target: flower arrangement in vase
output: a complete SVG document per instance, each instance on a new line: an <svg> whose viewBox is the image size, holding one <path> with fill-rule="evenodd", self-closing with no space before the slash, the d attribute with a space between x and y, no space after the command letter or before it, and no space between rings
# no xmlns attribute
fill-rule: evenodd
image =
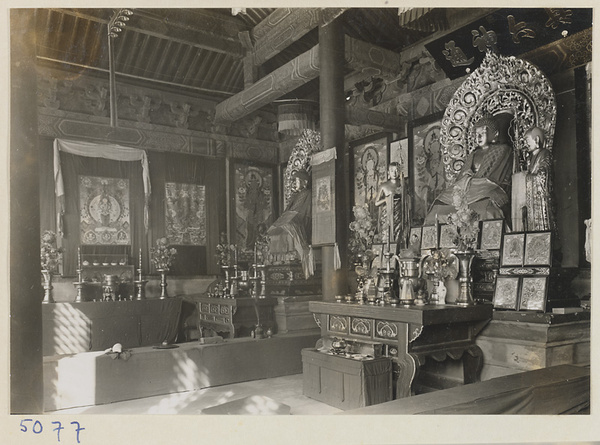
<svg viewBox="0 0 600 445"><path fill-rule="evenodd" d="M478 238L479 228L479 215L472 209L468 205L466 188L460 185L456 185L453 190L453 204L456 211L448 216L448 224L455 226L455 233L454 242L457 247L457 252L464 252L474 250Z"/></svg>
<svg viewBox="0 0 600 445"><path fill-rule="evenodd" d="M349 250L351 253L351 264L362 263L367 257L366 252L372 248L372 246L376 240L376 221L371 216L366 205L362 206L355 205L353 208L354 221L351 222L349 226L351 233L349 243Z"/></svg>
<svg viewBox="0 0 600 445"><path fill-rule="evenodd" d="M466 306L473 304L472 287L472 276L471 269L473 260L475 256L475 249L479 231L479 216L473 209L469 208L466 192L466 186L455 185L453 192L453 204L456 210L448 216L448 223L454 226L456 235L454 241L457 247L455 254L458 259L459 265L459 293L455 304Z"/></svg>
<svg viewBox="0 0 600 445"><path fill-rule="evenodd" d="M177 250L169 246L167 238L163 237L156 240L156 246L151 248L150 247L151 260L155 267L157 271L163 270L168 272L173 264L174 261L177 254Z"/></svg>
<svg viewBox="0 0 600 445"><path fill-rule="evenodd" d="M220 236L220 241L218 245L217 243L215 256L217 259L217 264L222 268L226 268L232 265L234 254L236 247L234 244L227 244L227 235L223 232Z"/></svg>
<svg viewBox="0 0 600 445"><path fill-rule="evenodd" d="M168 298L166 276L174 261L177 254L177 250L169 246L167 238L163 237L156 240L156 246L150 249L151 260L157 270L161 276L161 280L160 284L161 290L160 299Z"/></svg>
<svg viewBox="0 0 600 445"><path fill-rule="evenodd" d="M448 249L443 248L441 249L432 249L430 254L423 258L421 265L421 269L422 273L428 276L433 283L433 288L429 300L430 304L445 304L445 288L444 281L449 278L454 279L458 272L458 264L457 257Z"/></svg>
<svg viewBox="0 0 600 445"><path fill-rule="evenodd" d="M357 275L357 288L356 299L359 303L363 302L363 295L369 283L368 282L372 274L371 265L375 255L372 249L373 244L377 241L376 228L376 220L370 214L366 205L361 206L354 206L353 209L354 220L349 225L351 232L349 243L349 250L351 254L350 264L352 264Z"/></svg>
<svg viewBox="0 0 600 445"><path fill-rule="evenodd" d="M44 282L43 286L45 291L44 296L43 303L50 303L54 302L51 292L52 288L52 274L56 272L60 263L62 262L62 248L57 247L57 239L56 235L53 231L47 230L43 232L41 239L41 247L40 251L41 269Z"/></svg>

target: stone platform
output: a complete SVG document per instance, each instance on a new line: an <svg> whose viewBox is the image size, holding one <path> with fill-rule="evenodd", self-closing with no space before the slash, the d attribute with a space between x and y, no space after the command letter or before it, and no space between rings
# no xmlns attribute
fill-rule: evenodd
<svg viewBox="0 0 600 445"><path fill-rule="evenodd" d="M578 313L562 314L506 311L495 311L491 321L483 330L475 342L483 351L484 364L481 380L532 370L565 364L586 365L590 363L590 311L581 309Z"/></svg>
<svg viewBox="0 0 600 445"><path fill-rule="evenodd" d="M127 355L106 354L102 352L89 352L70 355L44 357L44 411L52 411L75 407L94 405L194 390L241 382L302 373L301 349L313 347L319 336L311 334L286 334L263 339L242 338L226 340L220 343L202 345L197 342L182 343L171 349L157 349L153 347L132 348Z"/></svg>

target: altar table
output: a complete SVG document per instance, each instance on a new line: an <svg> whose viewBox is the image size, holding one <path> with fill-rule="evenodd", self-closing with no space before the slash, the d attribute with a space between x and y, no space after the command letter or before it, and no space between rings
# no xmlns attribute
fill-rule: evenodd
<svg viewBox="0 0 600 445"><path fill-rule="evenodd" d="M194 294L186 297L195 301L198 309L198 325L200 329L208 328L220 333L225 333L231 338L249 336L259 321L265 332L269 328L275 329L274 307L277 303L277 299L271 297L261 298L243 297L231 298L209 297L205 294Z"/></svg>
<svg viewBox="0 0 600 445"><path fill-rule="evenodd" d="M396 398L411 396L411 386L414 381L419 368L429 357L441 362L448 357L456 360L462 358L464 374L464 383L478 382L483 362L481 349L475 343L475 338L492 317L493 309L492 304L484 303L466 307L451 305L433 305L402 307L378 306L312 301L309 306L321 328L322 342L326 349L333 337L343 338L350 344L354 351L367 352L375 357L385 355L391 358L395 365L396 383Z"/></svg>
<svg viewBox="0 0 600 445"><path fill-rule="evenodd" d="M148 299L144 300L43 304L42 308L43 356L58 355L92 351L102 351L111 347L116 343L121 343L124 348L158 345L164 341L174 342L176 338L182 303L181 298L170 298L166 299Z"/></svg>

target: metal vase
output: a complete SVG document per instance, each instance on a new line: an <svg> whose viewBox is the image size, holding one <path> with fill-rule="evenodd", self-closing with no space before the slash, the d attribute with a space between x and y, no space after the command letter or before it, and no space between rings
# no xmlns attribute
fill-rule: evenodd
<svg viewBox="0 0 600 445"><path fill-rule="evenodd" d="M168 298L167 287L168 286L166 277L167 275L168 270L162 269L157 270L160 274L160 289L161 287L160 299L164 299Z"/></svg>
<svg viewBox="0 0 600 445"><path fill-rule="evenodd" d="M53 303L55 302L52 295L52 288L53 290L52 281L52 274L49 270L42 269L43 282L44 296L42 303Z"/></svg>
<svg viewBox="0 0 600 445"><path fill-rule="evenodd" d="M465 251L463 252L456 252L455 254L459 261L459 291L458 296L455 302L458 305L465 306L469 306L474 304L472 293L473 283L471 269L473 260L476 255L474 251Z"/></svg>

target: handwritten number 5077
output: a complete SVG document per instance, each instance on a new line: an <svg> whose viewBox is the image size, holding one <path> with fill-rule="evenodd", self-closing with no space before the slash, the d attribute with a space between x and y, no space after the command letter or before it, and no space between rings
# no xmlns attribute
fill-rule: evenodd
<svg viewBox="0 0 600 445"><path fill-rule="evenodd" d="M26 422L34 422L31 427L31 431L35 434L41 434L43 431L43 427L42 423L38 420L33 421L33 419L22 419L20 423L21 431L25 433L28 432L28 428ZM56 432L57 436L57 441L60 442L60 437L61 431L65 429L60 421L52 421L52 425L58 425L52 431ZM72 425L76 425L75 430L76 431L77 443L81 443L80 440L80 432L86 428L81 427L80 422L74 421L69 423Z"/></svg>

